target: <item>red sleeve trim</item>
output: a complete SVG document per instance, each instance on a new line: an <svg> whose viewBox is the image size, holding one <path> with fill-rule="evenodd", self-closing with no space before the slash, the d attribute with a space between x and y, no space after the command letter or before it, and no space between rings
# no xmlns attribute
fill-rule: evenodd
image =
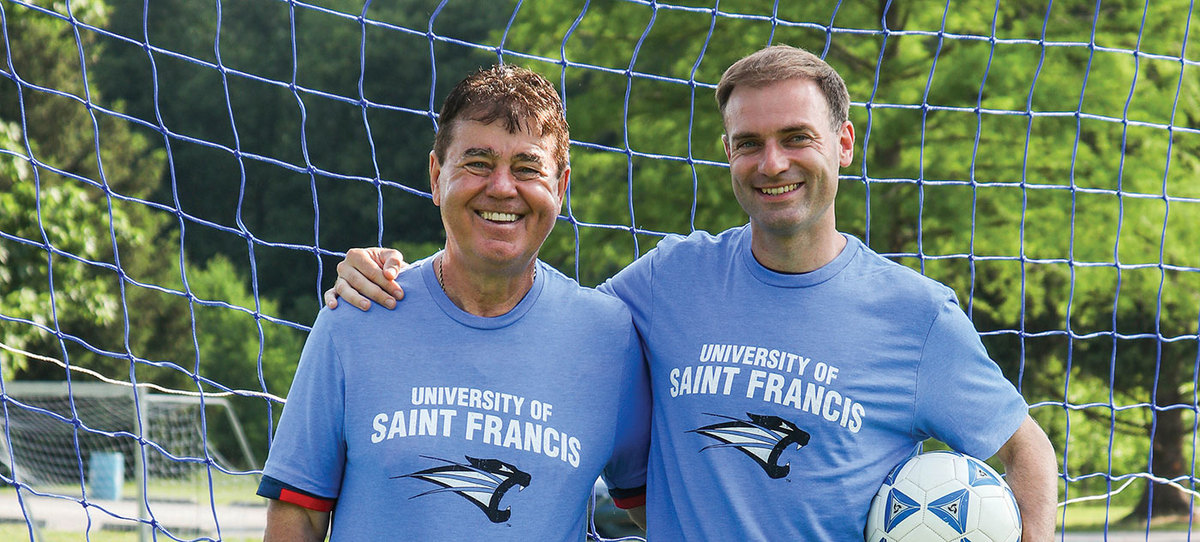
<svg viewBox="0 0 1200 542"><path fill-rule="evenodd" d="M625 510L645 506L646 496L643 492L642 494L623 498L613 498L613 503L619 508Z"/></svg>
<svg viewBox="0 0 1200 542"><path fill-rule="evenodd" d="M285 488L281 488L279 495L278 500L300 506L304 508L321 512L330 512L334 507L334 501L330 500L322 499L306 495Z"/></svg>

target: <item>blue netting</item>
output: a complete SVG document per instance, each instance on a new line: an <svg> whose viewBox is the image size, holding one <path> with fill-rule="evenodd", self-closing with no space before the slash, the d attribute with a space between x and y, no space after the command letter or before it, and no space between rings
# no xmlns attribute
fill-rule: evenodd
<svg viewBox="0 0 1200 542"><path fill-rule="evenodd" d="M4 54L0 92L0 393L4 410L4 518L20 521L31 539L64 505L86 538L111 525L181 541L252 537L263 508L252 494L298 351L337 261L350 246L399 245L411 259L426 256L442 242L424 170L441 97L468 70L497 61L528 66L558 83L572 124L572 184L563 215L541 256L589 286L598 283L670 233L724 229L746 220L731 197L712 91L729 62L771 42L803 46L827 59L847 79L858 143L854 165L844 169L837 211L841 229L864 239L873 249L954 287L996 359L1026 397L1059 453L1066 532L1110 531L1168 518L1191 529L1200 380L1200 184L1200 60L1190 48L1191 1L960 2L846 3L587 1L224 2L83 0L0 1ZM109 502L89 497L89 459L96 453L122 453L139 497ZM64 381L63 404L19 388L25 380ZM191 445L155 432L155 415L191 429ZM185 394L191 398L156 415L147 399ZM94 405L130 412L121 423L99 423ZM183 500L202 520L176 521L167 507ZM162 459L199 468L173 475L153 470ZM32 461L48 449L64 455L56 468ZM129 392L75 392L100 380ZM192 483L185 499L167 481ZM232 437L239 423L249 438L245 447Z"/></svg>

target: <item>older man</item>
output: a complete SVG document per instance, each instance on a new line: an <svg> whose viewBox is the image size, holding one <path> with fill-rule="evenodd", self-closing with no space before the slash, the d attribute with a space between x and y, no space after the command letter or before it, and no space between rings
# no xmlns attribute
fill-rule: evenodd
<svg viewBox="0 0 1200 542"><path fill-rule="evenodd" d="M447 240L443 251L414 265L399 283L410 293L404 306L396 311L321 312L309 336L264 471L259 494L270 498L266 540L324 540L333 513L332 533L334 540L580 540L587 525L587 506L595 478L604 470L616 494L641 495L648 437L648 395L641 351L628 309L617 299L583 288L535 258L556 220L569 179L567 125L558 95L547 81L528 70L500 65L465 78L447 97L429 166L433 202L439 206Z"/></svg>
<svg viewBox="0 0 1200 542"><path fill-rule="evenodd" d="M645 517L648 535L657 540L814 540L856 542L862 539L869 503L888 471L933 437L977 458L999 457L1023 515L1025 541L1051 540L1057 487L1054 451L1044 433L1027 414L1027 405L990 358L951 289L877 255L856 238L837 231L834 206L840 168L852 164L855 132L848 118L849 98L842 78L823 60L801 49L773 45L738 61L724 73L715 93L726 131L723 140L731 171L733 194L749 216L749 224L714 235L699 231L687 237L669 237L600 287L629 305L645 346L653 393L652 445L649 459ZM327 293L365 302L355 288L388 305L400 259L394 252L353 250L335 289Z"/></svg>

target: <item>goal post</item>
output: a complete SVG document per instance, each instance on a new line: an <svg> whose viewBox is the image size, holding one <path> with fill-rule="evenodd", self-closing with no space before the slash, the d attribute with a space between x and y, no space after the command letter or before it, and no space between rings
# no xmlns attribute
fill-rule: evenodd
<svg viewBox="0 0 1200 542"><path fill-rule="evenodd" d="M237 480L262 468L250 447L229 402L223 397L167 394L104 382L14 381L3 383L6 434L0 444L0 458L18 489L31 497L51 495L95 507L104 513L90 515L90 521L120 529L136 528L146 540L152 524L167 532L216 535L217 508L227 509L230 502L229 485L243 492L248 485ZM212 446L206 421L212 415L223 419L242 454L235 467ZM43 499L32 511L59 509ZM49 517L28 517L35 527L48 521ZM247 496L236 501L254 501Z"/></svg>

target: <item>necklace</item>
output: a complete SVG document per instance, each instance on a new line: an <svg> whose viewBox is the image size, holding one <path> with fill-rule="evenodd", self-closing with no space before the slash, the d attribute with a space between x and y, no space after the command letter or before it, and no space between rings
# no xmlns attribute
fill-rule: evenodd
<svg viewBox="0 0 1200 542"><path fill-rule="evenodd" d="M439 256L436 261L437 273L437 277L439 285L445 293L445 289L442 271L443 268L442 263L442 258L443 257Z"/></svg>
<svg viewBox="0 0 1200 542"><path fill-rule="evenodd" d="M445 289L443 275L443 257L439 256L435 261L436 264L437 278L439 285L445 293ZM532 280L536 282L537 266L535 262L533 269Z"/></svg>

